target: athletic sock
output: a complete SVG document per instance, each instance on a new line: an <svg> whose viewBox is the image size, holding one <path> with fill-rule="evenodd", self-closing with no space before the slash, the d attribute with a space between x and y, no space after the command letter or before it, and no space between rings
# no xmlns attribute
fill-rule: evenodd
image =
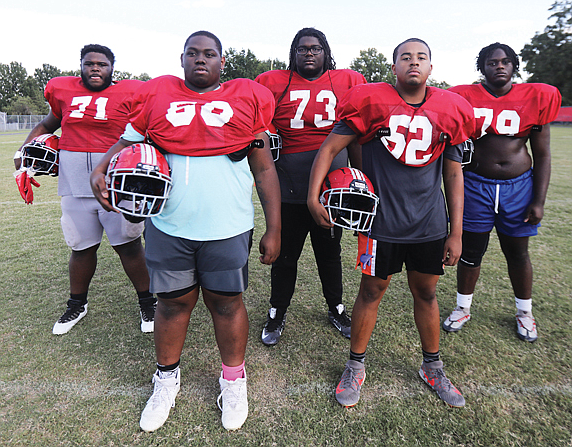
<svg viewBox="0 0 572 447"><path fill-rule="evenodd" d="M530 313L532 309L532 299L520 299L516 297L515 298L515 302L517 310L524 312L528 312Z"/></svg>
<svg viewBox="0 0 572 447"><path fill-rule="evenodd" d="M240 378L244 378L244 374L245 362L243 361L241 365L236 366L232 367L233 366L228 366L223 363L222 364L223 379L230 381L234 381Z"/></svg>
<svg viewBox="0 0 572 447"><path fill-rule="evenodd" d="M361 353L361 354L353 352L354 351L350 350L350 357L349 355L350 360L358 361L359 362L363 364L365 362L365 358L366 354L365 352Z"/></svg>
<svg viewBox="0 0 572 447"><path fill-rule="evenodd" d="M429 353L423 350L422 351L423 356L423 360L425 363L429 363L439 361L440 357L440 354L438 350L436 353Z"/></svg>
<svg viewBox="0 0 572 447"><path fill-rule="evenodd" d="M467 311L470 310L471 304L472 304L473 294L461 294L457 291L457 306L461 307L467 310Z"/></svg>
<svg viewBox="0 0 572 447"><path fill-rule="evenodd" d="M162 379L164 379L172 377L176 375L179 369L180 361L180 360L175 363L170 365L162 365L158 363L157 364L158 376Z"/></svg>
<svg viewBox="0 0 572 447"><path fill-rule="evenodd" d="M78 302L82 304L82 305L87 303L87 298L88 292L84 292L86 293L76 294L74 294L70 293L70 299Z"/></svg>

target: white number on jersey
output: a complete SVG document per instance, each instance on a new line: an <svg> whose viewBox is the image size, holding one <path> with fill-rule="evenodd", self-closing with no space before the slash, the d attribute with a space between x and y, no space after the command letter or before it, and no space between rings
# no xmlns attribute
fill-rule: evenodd
<svg viewBox="0 0 572 447"><path fill-rule="evenodd" d="M316 97L316 103L325 103L324 106L326 117L324 115L316 113L314 116L314 123L317 128L326 127L332 125L335 121L335 109L337 101L335 95L330 90L321 90ZM303 115L310 101L310 90L294 90L290 92L290 101L301 100L297 108L294 118L290 120L290 127L293 129L304 129L304 124Z"/></svg>
<svg viewBox="0 0 572 447"><path fill-rule="evenodd" d="M73 106L78 106L78 108L70 112L70 118L83 118L85 111L91 102L93 96L82 96L78 97L73 97L71 104ZM100 97L95 100L96 109L96 113L93 119L102 120L107 120L106 110L106 106L109 98L104 97Z"/></svg>
<svg viewBox="0 0 572 447"><path fill-rule="evenodd" d="M221 101L212 101L201 106L200 110L200 114L207 126L216 127L221 127L230 121L234 113L232 108L227 102ZM166 119L175 127L190 125L196 114L196 102L186 101L171 102L166 114Z"/></svg>
<svg viewBox="0 0 572 447"><path fill-rule="evenodd" d="M389 120L390 136L380 138L385 146L396 159L400 159L405 151L405 157L404 162L409 165L421 165L427 162L432 155L431 153L426 154L421 158L417 158L416 152L424 152L428 150L431 144L432 133L433 129L432 124L426 116L415 116L412 118L408 115L392 115ZM408 143L404 134L397 131L399 127L407 128L409 133L415 133L421 130L422 134L420 139L411 139ZM391 150L390 142L395 145Z"/></svg>
<svg viewBox="0 0 572 447"><path fill-rule="evenodd" d="M513 136L519 132L520 124L520 117L515 110L504 110L498 114L495 128L499 135ZM479 138L483 137L486 133L486 131L493 122L494 114L493 109L483 108L474 108L475 119L484 118L483 124L481 128L481 134Z"/></svg>

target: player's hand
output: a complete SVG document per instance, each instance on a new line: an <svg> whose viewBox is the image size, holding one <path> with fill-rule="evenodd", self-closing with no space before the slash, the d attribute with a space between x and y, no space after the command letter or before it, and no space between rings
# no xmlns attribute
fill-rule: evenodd
<svg viewBox="0 0 572 447"><path fill-rule="evenodd" d="M33 191L32 186L40 187L40 185L34 178L29 176L27 170L17 171L14 174L19 191L26 204L33 204Z"/></svg>
<svg viewBox="0 0 572 447"><path fill-rule="evenodd" d="M326 229L330 229L334 226L330 219L329 214L324 206L318 201L308 201L307 204L310 212L316 223L321 227Z"/></svg>
<svg viewBox="0 0 572 447"><path fill-rule="evenodd" d="M457 236L449 235L445 242L442 263L447 266L456 266L461 256L462 248L462 238Z"/></svg>
<svg viewBox="0 0 572 447"><path fill-rule="evenodd" d="M94 170L90 177L90 182L93 193L95 197L105 210L107 211L120 212L112 208L109 197L109 191L108 191L104 173Z"/></svg>
<svg viewBox="0 0 572 447"><path fill-rule="evenodd" d="M543 205L531 203L527 208L524 221L532 225L536 225L539 224L543 217L544 211L544 207Z"/></svg>
<svg viewBox="0 0 572 447"><path fill-rule="evenodd" d="M281 241L281 236L279 231L267 231L263 236L260 241L259 246L259 250L261 254L259 258L260 262L264 264L269 265L273 263L278 257L280 253Z"/></svg>

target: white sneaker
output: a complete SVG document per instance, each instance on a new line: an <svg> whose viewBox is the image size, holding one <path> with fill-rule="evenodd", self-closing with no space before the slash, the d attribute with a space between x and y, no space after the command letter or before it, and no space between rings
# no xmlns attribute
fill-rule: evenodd
<svg viewBox="0 0 572 447"><path fill-rule="evenodd" d="M70 331L87 313L87 309L88 305L87 302L82 304L75 300L70 299L67 303L67 309L54 325L52 330L53 334L57 335L61 335L66 333Z"/></svg>
<svg viewBox="0 0 572 447"><path fill-rule="evenodd" d="M538 336L535 320L531 312L521 311L519 310L516 315L517 329L517 334L520 339L530 342L533 342L537 340Z"/></svg>
<svg viewBox="0 0 572 447"><path fill-rule="evenodd" d="M228 430L237 430L243 425L248 415L247 385L246 376L246 372L244 378L237 379L234 381L230 381L223 379L222 372L219 380L221 392L217 399L217 403L222 412L222 423L224 428Z"/></svg>
<svg viewBox="0 0 572 447"><path fill-rule="evenodd" d="M461 330L465 323L471 319L470 310L459 306L457 306L451 313L448 318L444 321L442 326L445 331L450 332L456 332Z"/></svg>
<svg viewBox="0 0 572 447"><path fill-rule="evenodd" d="M163 425L169 416L170 411L175 405L175 400L180 388L180 371L178 367L177 370L169 377L163 379L159 377L159 370L153 375L154 391L141 415L140 422L141 429L147 432L155 431Z"/></svg>

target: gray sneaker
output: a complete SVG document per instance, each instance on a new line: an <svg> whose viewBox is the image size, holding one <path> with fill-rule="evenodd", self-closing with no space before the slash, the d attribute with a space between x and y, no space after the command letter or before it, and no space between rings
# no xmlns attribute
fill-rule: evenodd
<svg viewBox="0 0 572 447"><path fill-rule="evenodd" d="M263 329L261 336L262 342L266 345L270 346L278 343L285 326L286 316L286 310L272 307L268 313L267 320Z"/></svg>
<svg viewBox="0 0 572 447"><path fill-rule="evenodd" d="M450 332L456 332L461 330L465 323L471 319L470 310L459 306L457 306L451 313L448 318L444 321L442 326L445 331Z"/></svg>
<svg viewBox="0 0 572 447"><path fill-rule="evenodd" d="M445 375L442 360L428 363L423 362L419 371L419 374L423 381L429 385L438 395L446 403L453 407L463 407L465 404L465 400L461 394Z"/></svg>
<svg viewBox="0 0 572 447"><path fill-rule="evenodd" d="M519 310L516 315L517 329L517 334L519 338L525 341L531 342L535 342L537 340L538 336L535 320L531 312L523 311Z"/></svg>
<svg viewBox="0 0 572 447"><path fill-rule="evenodd" d="M357 404L359 400L361 387L365 379L366 374L365 371L365 365L360 362L352 360L348 360L340 381L336 389L336 399L342 406L351 407Z"/></svg>

